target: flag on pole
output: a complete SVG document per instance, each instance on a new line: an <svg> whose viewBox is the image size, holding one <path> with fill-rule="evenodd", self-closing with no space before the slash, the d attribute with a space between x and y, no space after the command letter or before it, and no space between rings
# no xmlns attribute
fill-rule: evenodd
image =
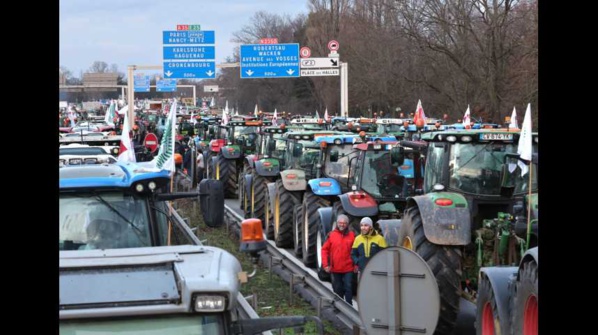
<svg viewBox="0 0 598 335"><path fill-rule="evenodd" d="M526 161L531 162L532 154L532 133L531 110L531 105L532 104L528 103L523 122L519 139L517 152L520 156L520 158ZM528 164L518 160L518 164L521 169L521 176L525 175L529 170Z"/></svg>
<svg viewBox="0 0 598 335"><path fill-rule="evenodd" d="M152 165L160 169L164 169L173 172L176 170L174 159L175 138L176 126L176 114L177 102L175 98L169 112L164 132L162 136L161 142L158 154L156 156L152 161Z"/></svg>
<svg viewBox="0 0 598 335"><path fill-rule="evenodd" d="M254 116L256 116L257 118L258 114L258 106L256 103L254 111Z"/></svg>
<svg viewBox="0 0 598 335"><path fill-rule="evenodd" d="M468 106L463 118L462 122L463 126L468 127L468 129L471 125L470 114L470 108L468 103Z"/></svg>
<svg viewBox="0 0 598 335"><path fill-rule="evenodd" d="M328 112L326 107L324 115L324 120L327 122L329 118Z"/></svg>
<svg viewBox="0 0 598 335"><path fill-rule="evenodd" d="M511 113L509 128L518 128L517 116L515 106L512 113L512 115Z"/></svg>
<svg viewBox="0 0 598 335"><path fill-rule="evenodd" d="M317 110L316 108L315 114L315 118L317 119L321 118L319 116L319 114Z"/></svg>
<svg viewBox="0 0 598 335"><path fill-rule="evenodd" d="M228 100L226 100L225 105L225 109L228 113L229 109L228 104Z"/></svg>
<svg viewBox="0 0 598 335"><path fill-rule="evenodd" d="M277 124L277 110L275 109L272 119L272 125L276 126Z"/></svg>
<svg viewBox="0 0 598 335"><path fill-rule="evenodd" d="M229 120L228 119L228 110L226 109L223 110L222 119L222 125L227 125Z"/></svg>
<svg viewBox="0 0 598 335"><path fill-rule="evenodd" d="M105 115L104 121L109 125L113 127L114 127L114 123L113 121L115 116L116 104L114 100L111 100L110 103L109 107Z"/></svg>
<svg viewBox="0 0 598 335"><path fill-rule="evenodd" d="M72 110L72 106L68 106L68 110L67 114L70 121L70 127L75 127L75 123L74 121L77 113Z"/></svg>
<svg viewBox="0 0 598 335"><path fill-rule="evenodd" d="M414 115L414 120L413 118L414 124L418 125L417 124L420 119L421 120L423 121L422 125L425 125L426 123L426 118L421 102L421 100L418 100L418 102L415 114Z"/></svg>
<svg viewBox="0 0 598 335"><path fill-rule="evenodd" d="M211 107L215 107L215 101L213 96L212 98L209 106Z"/></svg>
<svg viewBox="0 0 598 335"><path fill-rule="evenodd" d="M192 109L190 118L191 124L195 125L197 122L197 121L194 114L194 109L193 111Z"/></svg>
<svg viewBox="0 0 598 335"><path fill-rule="evenodd" d="M130 128L128 118L128 113L124 113L124 120L122 132L121 136L119 154L117 160L120 162L136 162L135 152L132 141L130 137Z"/></svg>

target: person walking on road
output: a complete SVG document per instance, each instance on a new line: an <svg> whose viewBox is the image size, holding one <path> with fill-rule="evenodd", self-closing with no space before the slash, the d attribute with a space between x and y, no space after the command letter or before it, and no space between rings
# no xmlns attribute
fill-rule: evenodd
<svg viewBox="0 0 598 335"><path fill-rule="evenodd" d="M357 267L354 263L351 257L351 250L355 237L355 233L348 228L349 219L345 214L340 214L337 219L336 225L335 229L331 231L321 249L322 265L324 271L331 274L332 280L333 291L351 305L353 304L353 290L352 285L354 273L357 271Z"/></svg>
<svg viewBox="0 0 598 335"><path fill-rule="evenodd" d="M361 234L356 237L352 246L351 256L354 263L358 265L359 271L358 279L361 276L368 261L379 251L387 247L387 243L383 236L378 233L373 227L373 223L370 217L363 217L360 222L360 228Z"/></svg>

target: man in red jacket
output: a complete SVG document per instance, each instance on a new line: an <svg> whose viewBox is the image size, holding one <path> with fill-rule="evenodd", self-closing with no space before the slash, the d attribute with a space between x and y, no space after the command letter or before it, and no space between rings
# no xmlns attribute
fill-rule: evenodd
<svg viewBox="0 0 598 335"><path fill-rule="evenodd" d="M329 233L328 237L323 245L321 251L323 270L331 274L332 280L333 291L352 306L353 295L352 284L354 274L358 268L353 262L351 255L352 245L355 238L355 233L348 228L349 219L345 214L341 214L337 217L336 228Z"/></svg>

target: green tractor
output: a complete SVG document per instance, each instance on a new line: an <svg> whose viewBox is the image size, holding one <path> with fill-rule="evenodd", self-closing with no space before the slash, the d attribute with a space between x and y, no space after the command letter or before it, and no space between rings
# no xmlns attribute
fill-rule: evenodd
<svg viewBox="0 0 598 335"><path fill-rule="evenodd" d="M323 130L301 130L288 132L280 139L285 142L283 151L282 149L280 174L274 180L267 184L269 204L272 212L272 220L265 227L268 238L274 240L277 247L292 247L294 242L293 237L293 228L296 216L295 207L302 204L303 193L308 189L307 184L310 179L316 178L319 168L317 164L320 151L320 144L314 139L324 136L340 135L342 132Z"/></svg>
<svg viewBox="0 0 598 335"><path fill-rule="evenodd" d="M508 173L504 174L501 185L512 194L525 194L523 200L513 206L513 213L499 213L497 218L484 220L483 227L477 230L475 241L477 249L476 264L479 268L477 287L469 292L476 301L477 309L476 325L477 334L482 335L496 334L499 329L501 333L510 335L525 334L533 335L538 334L538 267L539 263L538 252L538 198L537 187L529 187L530 176L529 172L520 178L521 172L517 155L504 157L507 159ZM532 154L532 177L537 171L537 154Z"/></svg>
<svg viewBox="0 0 598 335"><path fill-rule="evenodd" d="M227 125L220 125L220 138L212 141L218 145L218 149L208 162L210 174L207 177L223 181L226 198L238 198L239 173L243 170L244 156L257 152L258 136L261 127L272 124L269 120L232 119ZM210 148L215 149L211 142Z"/></svg>
<svg viewBox="0 0 598 335"><path fill-rule="evenodd" d="M287 130L284 126L270 126L264 127L260 135L257 152L246 156L243 162L243 168L239 180L239 196L240 206L243 211L246 218L253 217L261 220L263 228L267 226L270 219L270 215L269 204L267 200L267 184L276 178L280 170L280 159L281 153L276 149L281 146L276 144Z"/></svg>
<svg viewBox="0 0 598 335"><path fill-rule="evenodd" d="M434 131L421 133L421 141L400 141L402 147L424 144L425 158L423 188L418 195L408 198L395 242L386 237L390 245L399 245L416 252L428 263L436 278L441 296L441 312L435 334L451 334L456 324L461 298L472 298L467 292L476 290L480 264L484 264L482 257L485 239L493 239L494 233L509 234L506 222L511 220L504 213L516 213L523 202L535 200L526 197L528 190L537 193L537 172L535 166L531 168L531 177L511 174L514 165L508 159L517 153L520 131L495 128ZM533 132L533 151L537 152L538 134ZM510 247L507 242L497 244L498 251ZM500 262L512 263L514 259L500 259ZM498 262L500 253L493 258ZM507 184L505 178L510 180Z"/></svg>

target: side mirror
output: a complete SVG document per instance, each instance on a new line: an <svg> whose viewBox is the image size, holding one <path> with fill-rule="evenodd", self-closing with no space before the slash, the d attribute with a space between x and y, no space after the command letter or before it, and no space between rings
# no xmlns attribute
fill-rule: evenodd
<svg viewBox="0 0 598 335"><path fill-rule="evenodd" d="M337 162L339 157L339 153L338 150L332 150L330 153L330 162Z"/></svg>

